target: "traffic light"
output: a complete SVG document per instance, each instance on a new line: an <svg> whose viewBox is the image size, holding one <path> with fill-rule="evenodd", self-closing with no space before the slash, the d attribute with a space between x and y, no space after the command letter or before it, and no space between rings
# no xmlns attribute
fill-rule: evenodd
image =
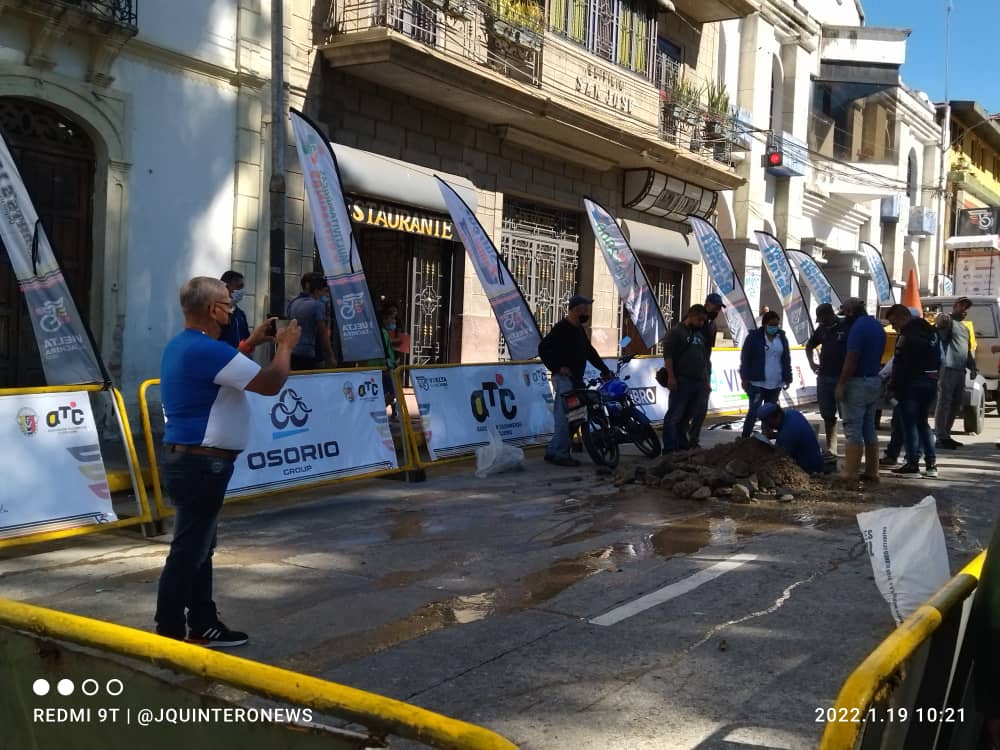
<svg viewBox="0 0 1000 750"><path fill-rule="evenodd" d="M777 168L783 166L783 152L772 147L771 146L762 158L762 167L767 168Z"/></svg>

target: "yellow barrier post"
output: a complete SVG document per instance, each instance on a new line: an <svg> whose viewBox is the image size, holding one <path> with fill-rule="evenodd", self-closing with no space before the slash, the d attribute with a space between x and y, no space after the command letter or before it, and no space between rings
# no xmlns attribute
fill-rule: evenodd
<svg viewBox="0 0 1000 750"><path fill-rule="evenodd" d="M139 510L138 516L107 523L97 524L40 532L30 533L10 538L0 539L0 549L30 544L60 540L61 539L146 524L153 520L148 500L143 483L126 411L120 392L113 388L108 391L120 431L127 447L127 456L130 466L129 471ZM7 396L63 393L74 392L101 393L107 391L102 384L81 384L77 385L46 386L0 389L0 397Z"/></svg>
<svg viewBox="0 0 1000 750"><path fill-rule="evenodd" d="M62 640L106 652L130 657L229 685L266 698L331 713L366 726L376 727L395 735L447 750L518 750L514 744L492 731L429 711L413 705L324 680L127 627L27 604L0 599L0 624L44 637Z"/></svg>
<svg viewBox="0 0 1000 750"><path fill-rule="evenodd" d="M985 559L985 552L978 555L885 639L876 648L848 678L843 685L832 710L834 717L843 717L847 720L827 722L820 744L820 750L853 750L874 702L882 697L892 683L900 668L939 627L952 608L962 604L975 590Z"/></svg>

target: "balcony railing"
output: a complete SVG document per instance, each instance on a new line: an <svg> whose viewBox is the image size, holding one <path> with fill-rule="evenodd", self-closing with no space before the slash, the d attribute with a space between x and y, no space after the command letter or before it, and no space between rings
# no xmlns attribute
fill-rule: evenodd
<svg viewBox="0 0 1000 750"><path fill-rule="evenodd" d="M351 33L379 27L393 30L442 53L455 56L498 72L514 80L535 85L540 85L542 34L541 16L534 17L517 12L514 6L504 0L481 2L477 0L354 0L344 4L338 27L339 33Z"/></svg>
<svg viewBox="0 0 1000 750"><path fill-rule="evenodd" d="M102 20L126 27L137 28L137 5L136 0L54 0L55 5L61 4L80 8L87 13Z"/></svg>
<svg viewBox="0 0 1000 750"><path fill-rule="evenodd" d="M863 127L854 132L837 127L833 119L824 115L811 114L808 141L810 150L822 156L848 162L879 164L897 164L899 157L899 151L895 144L895 126L880 133L866 134Z"/></svg>
<svg viewBox="0 0 1000 750"><path fill-rule="evenodd" d="M711 111L699 105L671 103L668 92L661 92L660 137L669 143L732 166L734 152L747 150L749 146L746 136L746 126L734 113L724 114Z"/></svg>

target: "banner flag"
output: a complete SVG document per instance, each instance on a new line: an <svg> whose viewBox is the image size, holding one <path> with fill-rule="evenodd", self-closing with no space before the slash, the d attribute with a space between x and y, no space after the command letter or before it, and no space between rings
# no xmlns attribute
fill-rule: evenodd
<svg viewBox="0 0 1000 750"><path fill-rule="evenodd" d="M290 115L314 228L316 243L330 290L342 348L343 359L348 362L382 359L386 356L380 323L376 314L359 255L342 189L338 166L331 146L315 125L299 112L292 110Z"/></svg>
<svg viewBox="0 0 1000 750"><path fill-rule="evenodd" d="M89 332L78 311L55 257L53 250L6 144L0 136L0 240L5 248L27 306L47 385L111 383L95 350Z"/></svg>
<svg viewBox="0 0 1000 750"><path fill-rule="evenodd" d="M725 312L731 335L736 347L741 347L749 331L756 329L757 325L746 295L723 243L714 227L702 218L690 215L688 219L700 248L707 268L712 280L726 304Z"/></svg>
<svg viewBox="0 0 1000 750"><path fill-rule="evenodd" d="M811 291L819 304L831 304L834 308L838 312L842 303L839 296L824 272L812 257L800 250L789 249L787 253L788 258L793 267L801 273Z"/></svg>
<svg viewBox="0 0 1000 750"><path fill-rule="evenodd" d="M785 311L786 323L799 345L804 345L812 335L813 329L812 322L800 288L781 243L774 236L762 231L754 231L761 252L764 265Z"/></svg>
<svg viewBox="0 0 1000 750"><path fill-rule="evenodd" d="M951 276L944 274L938 274L940 289L939 294L946 296L954 295L954 283Z"/></svg>
<svg viewBox="0 0 1000 750"><path fill-rule="evenodd" d="M643 269L617 223L607 210L590 198L584 197L584 206L607 266L616 284L617 290L634 325L647 348L652 349L666 335L667 326Z"/></svg>
<svg viewBox="0 0 1000 750"><path fill-rule="evenodd" d="M883 306L895 304L895 299L893 290L882 255L874 245L866 242L861 242L861 249L866 259L871 277L876 289L879 305ZM877 311L871 309L870 314L875 315Z"/></svg>
<svg viewBox="0 0 1000 750"><path fill-rule="evenodd" d="M511 357L515 360L530 360L538 357L538 348L541 338L536 322L516 281L484 229L462 198L445 181L435 177L452 219L455 231L465 247L473 266L493 309Z"/></svg>

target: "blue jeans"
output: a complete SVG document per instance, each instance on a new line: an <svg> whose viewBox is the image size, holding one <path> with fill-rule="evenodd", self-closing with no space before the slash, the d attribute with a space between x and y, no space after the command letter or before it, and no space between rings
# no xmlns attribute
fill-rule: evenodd
<svg viewBox="0 0 1000 750"><path fill-rule="evenodd" d="M844 400L842 404L844 431L847 442L854 445L869 444L878 444L875 415L882 391L881 379L877 375L869 377L853 377L846 384Z"/></svg>
<svg viewBox="0 0 1000 750"><path fill-rule="evenodd" d="M218 618L213 596L213 576L212 559L216 541L217 524L227 486L234 470L234 460L208 456L168 452L161 468L164 485L176 510L173 527L173 539L159 582L155 620L159 634L177 638L185 638L185 608L187 612L186 623L191 630L199 630L214 625Z"/></svg>
<svg viewBox="0 0 1000 750"><path fill-rule="evenodd" d="M935 439L929 424L930 407L936 396L937 385L928 378L920 378L909 384L900 401L902 419L906 442L908 462L916 463L919 452L922 446L926 466L936 466Z"/></svg>
<svg viewBox="0 0 1000 750"><path fill-rule="evenodd" d="M750 385L748 392L748 411L745 418L742 434L743 438L750 437L757 421L757 414L761 405L766 402L771 403L777 403L781 392L781 388L771 389L767 389L752 385Z"/></svg>
<svg viewBox="0 0 1000 750"><path fill-rule="evenodd" d="M666 453L677 450L687 450L690 446L689 433L692 419L696 416L709 390L709 384L703 380L677 376L678 387L669 393L668 407L663 424L663 452Z"/></svg>
<svg viewBox="0 0 1000 750"><path fill-rule="evenodd" d="M554 398L553 410L554 426L554 432L546 451L546 456L550 458L571 458L571 439L564 401L562 396L575 388L571 377L556 374L552 374L551 379Z"/></svg>

